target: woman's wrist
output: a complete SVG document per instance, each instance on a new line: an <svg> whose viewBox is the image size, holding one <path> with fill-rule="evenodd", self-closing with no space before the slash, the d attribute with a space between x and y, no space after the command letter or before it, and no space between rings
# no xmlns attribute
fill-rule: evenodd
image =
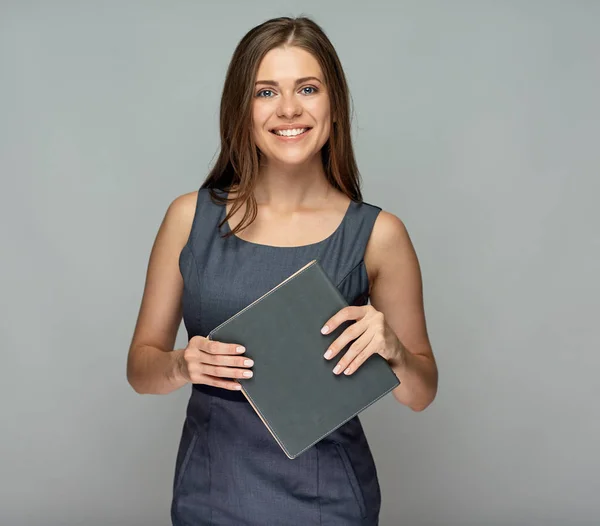
<svg viewBox="0 0 600 526"><path fill-rule="evenodd" d="M185 373L185 366L184 353L185 349L176 349L171 352L172 361L171 362L170 379L172 383L177 385L178 388L184 385L189 381Z"/></svg>

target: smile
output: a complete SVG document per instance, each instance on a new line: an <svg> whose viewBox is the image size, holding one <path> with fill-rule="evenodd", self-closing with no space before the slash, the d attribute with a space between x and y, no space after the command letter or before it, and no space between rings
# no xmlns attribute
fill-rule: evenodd
<svg viewBox="0 0 600 526"><path fill-rule="evenodd" d="M287 129L271 130L272 133L278 136L283 137L299 137L307 132L312 128L305 127L303 128Z"/></svg>

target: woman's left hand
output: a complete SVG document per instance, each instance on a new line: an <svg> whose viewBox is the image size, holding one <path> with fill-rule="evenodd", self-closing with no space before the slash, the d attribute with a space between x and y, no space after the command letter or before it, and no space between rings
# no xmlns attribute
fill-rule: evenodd
<svg viewBox="0 0 600 526"><path fill-rule="evenodd" d="M355 339L332 372L336 374L343 372L347 375L354 373L372 354L378 353L392 365L403 364L406 350L392 329L386 322L384 314L370 305L363 306L349 306L342 309L327 321L321 332L327 335L345 321L356 320L356 322L347 327L341 334L330 346L324 357L329 360L335 357L350 342Z"/></svg>

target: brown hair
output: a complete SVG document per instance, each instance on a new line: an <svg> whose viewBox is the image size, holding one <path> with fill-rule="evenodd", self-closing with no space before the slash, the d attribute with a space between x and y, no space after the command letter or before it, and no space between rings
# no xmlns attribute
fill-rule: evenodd
<svg viewBox="0 0 600 526"><path fill-rule="evenodd" d="M319 25L307 17L295 18L281 17L268 20L250 30L237 45L228 68L222 94L220 110L220 133L221 149L217 160L201 188L209 188L212 199L221 205L229 201L226 196L217 194L214 189L229 192L235 184L237 193L231 210L219 226L223 225L244 203L248 203L244 216L239 224L225 236L233 235L249 225L256 218L257 206L253 193L259 168L260 153L254 142L252 130L252 103L254 92L254 84L260 62L270 49L287 45L297 46L311 53L317 60L322 70L331 105L331 129L329 138L321 151L324 170L329 183L355 201L362 201L360 177L353 150L350 128L350 97L346 79L340 61L332 44Z"/></svg>

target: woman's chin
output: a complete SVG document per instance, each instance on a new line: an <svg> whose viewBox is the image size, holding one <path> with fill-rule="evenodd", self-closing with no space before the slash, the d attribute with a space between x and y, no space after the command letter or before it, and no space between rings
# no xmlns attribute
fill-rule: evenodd
<svg viewBox="0 0 600 526"><path fill-rule="evenodd" d="M316 160L320 162L320 152L316 152L318 153L312 155L300 154L296 155L292 154L283 155L269 156L268 159L271 162L268 164L275 164L293 167L297 167L309 164Z"/></svg>

